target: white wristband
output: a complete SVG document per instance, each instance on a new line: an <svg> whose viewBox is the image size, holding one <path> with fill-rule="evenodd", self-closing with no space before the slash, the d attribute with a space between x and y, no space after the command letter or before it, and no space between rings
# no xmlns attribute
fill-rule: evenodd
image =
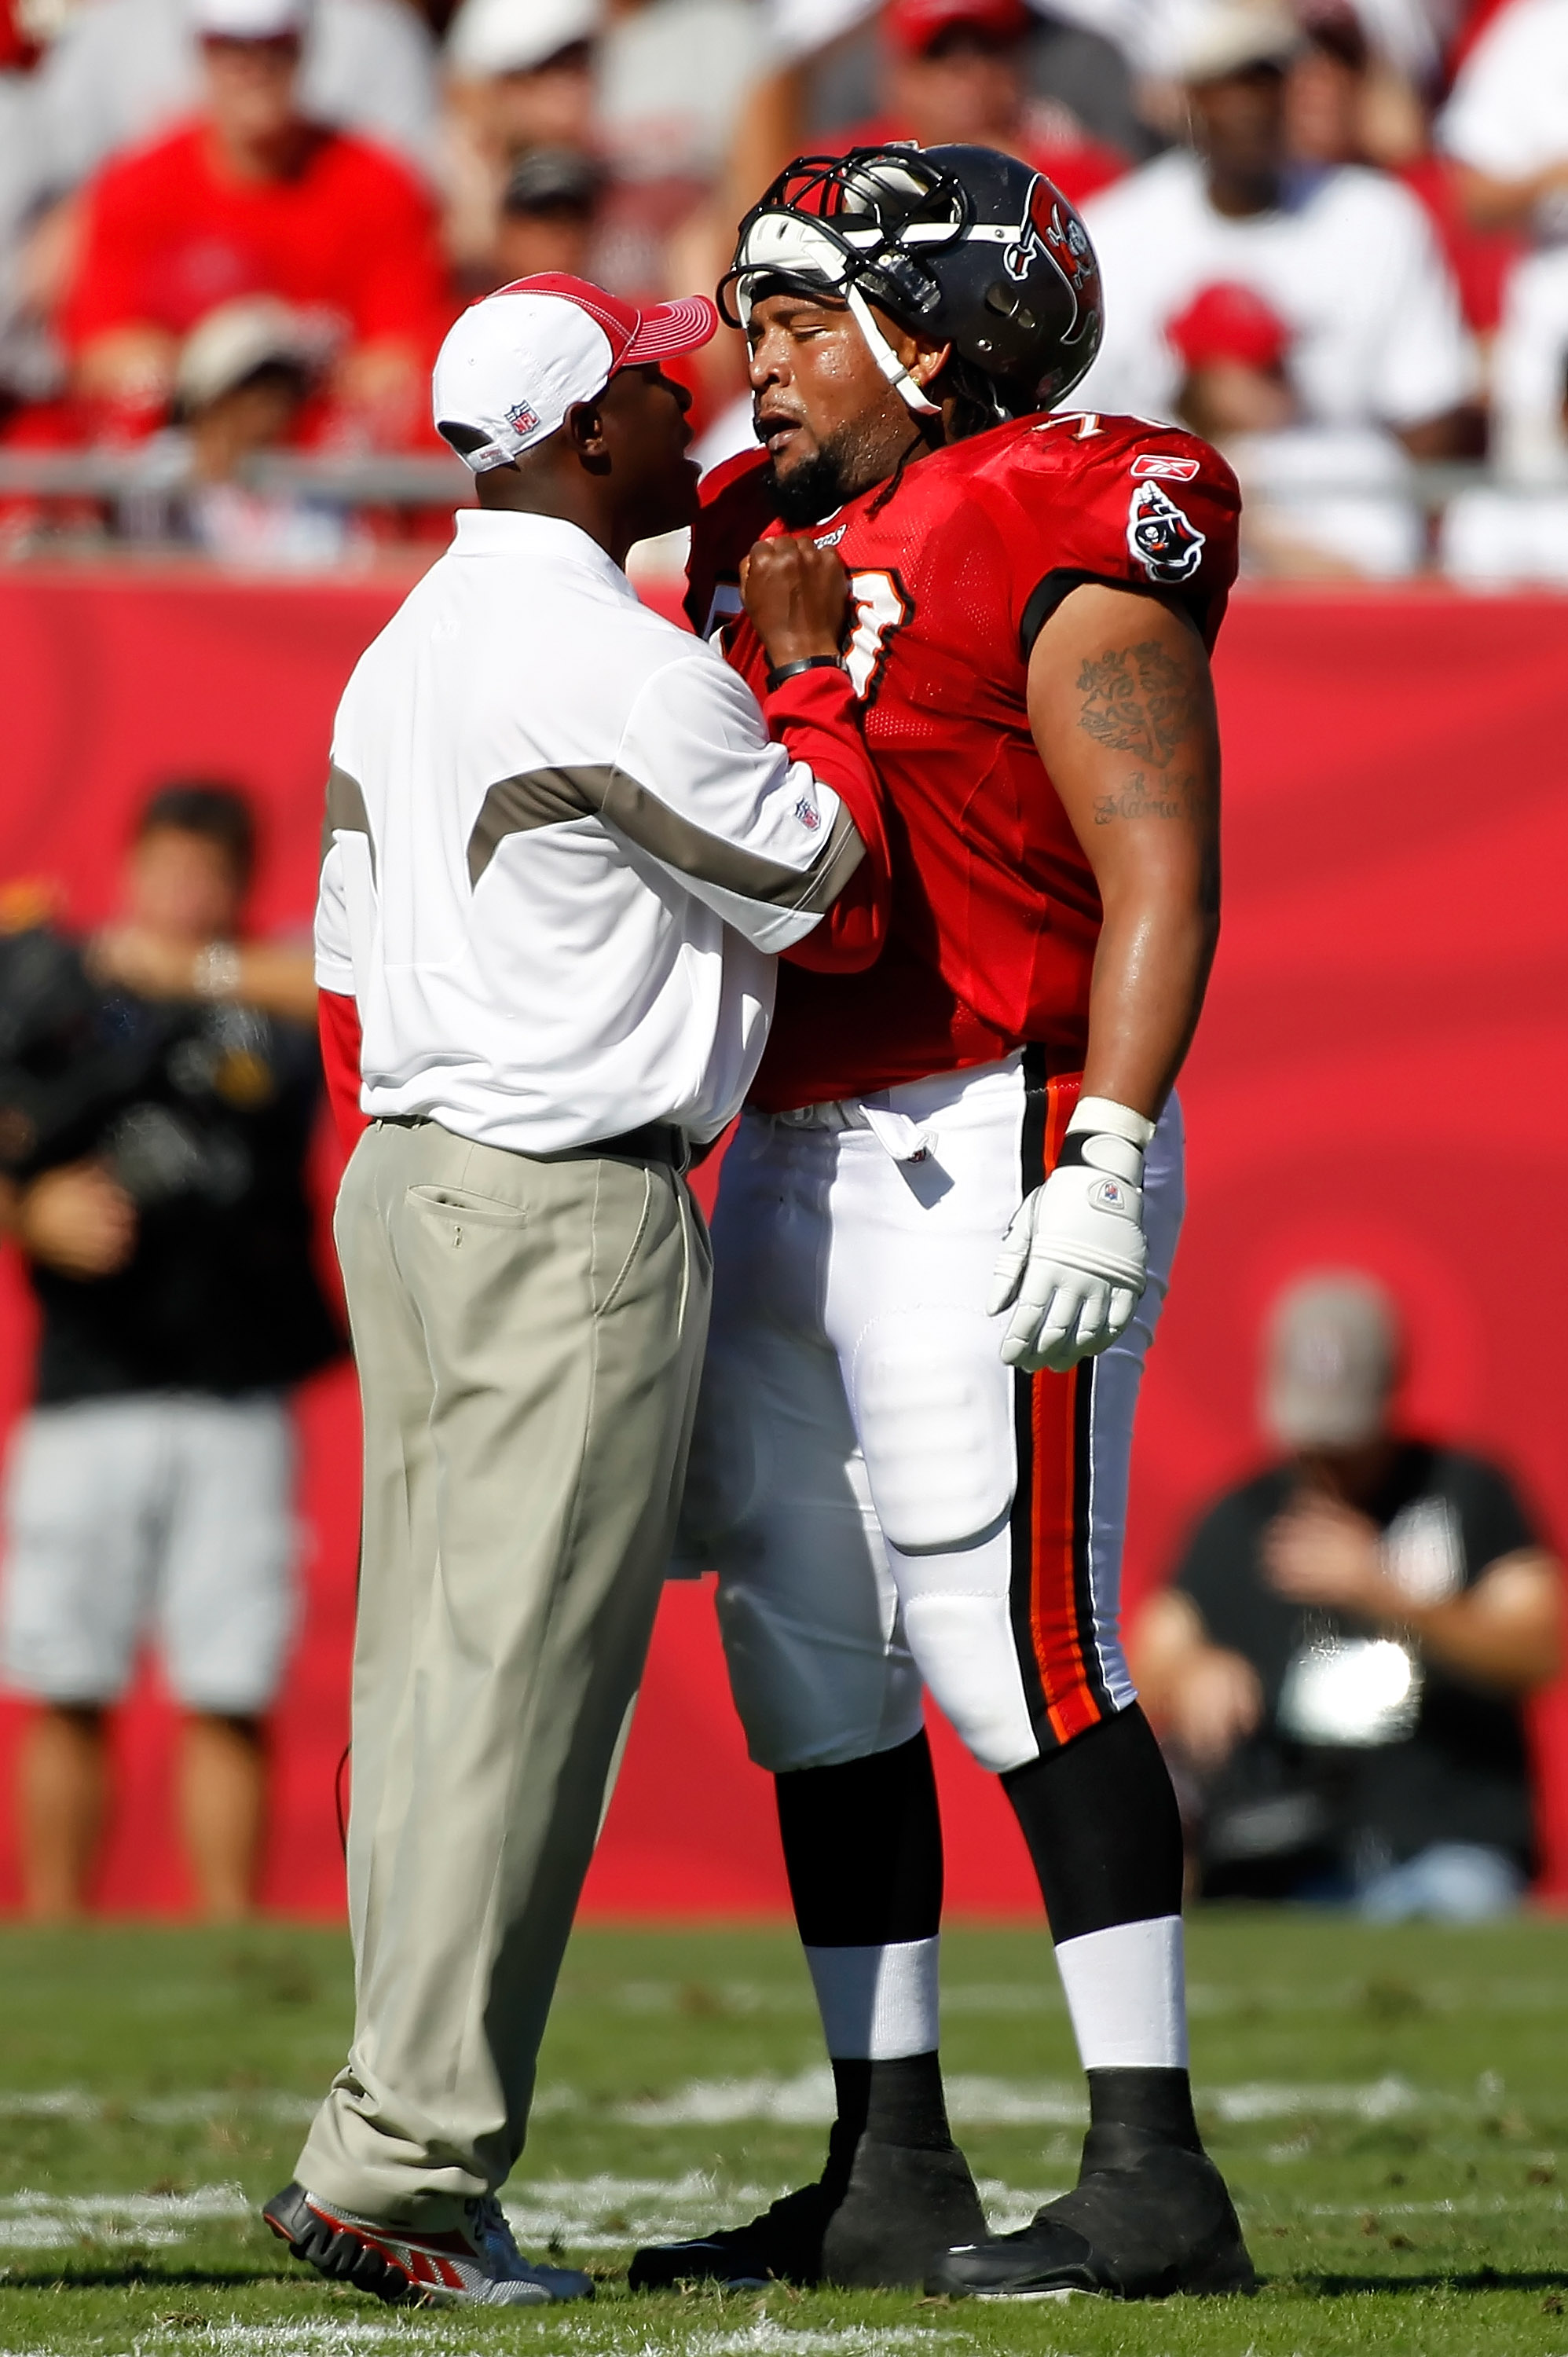
<svg viewBox="0 0 1568 2357"><path fill-rule="evenodd" d="M1118 1136L1144 1151L1155 1136L1155 1122L1117 1102L1099 1097L1081 1097L1069 1119L1066 1134L1069 1135L1090 1132Z"/></svg>

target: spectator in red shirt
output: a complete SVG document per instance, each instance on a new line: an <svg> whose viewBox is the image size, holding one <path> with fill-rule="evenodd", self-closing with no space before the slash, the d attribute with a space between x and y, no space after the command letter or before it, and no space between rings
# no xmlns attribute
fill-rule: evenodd
<svg viewBox="0 0 1568 2357"><path fill-rule="evenodd" d="M88 188L83 253L60 320L79 401L96 420L133 432L160 420L170 394L180 339L220 303L263 293L280 297L314 317L338 339L330 392L338 421L356 437L387 444L407 439L421 412L429 358L447 317L444 272L432 203L403 165L369 141L309 121L297 108L296 80L309 0L196 0L206 89L203 113L177 130L109 164Z"/></svg>

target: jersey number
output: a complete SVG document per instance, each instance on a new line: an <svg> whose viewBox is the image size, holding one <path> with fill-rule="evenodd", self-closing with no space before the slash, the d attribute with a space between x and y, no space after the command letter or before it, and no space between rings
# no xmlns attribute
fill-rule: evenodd
<svg viewBox="0 0 1568 2357"><path fill-rule="evenodd" d="M871 694L887 652L890 639L908 619L910 608L893 573L881 570L856 572L850 576L850 596L856 618L845 657L845 667L856 696L864 701Z"/></svg>

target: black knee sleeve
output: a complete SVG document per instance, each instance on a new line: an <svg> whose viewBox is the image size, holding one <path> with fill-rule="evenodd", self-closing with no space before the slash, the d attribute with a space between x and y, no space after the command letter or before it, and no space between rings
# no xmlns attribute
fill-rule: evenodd
<svg viewBox="0 0 1568 2357"><path fill-rule="evenodd" d="M785 1860L800 1937L808 1946L886 1945L929 1938L940 1928L943 1867L940 1815L929 1743L923 1730L904 1745L843 1765L780 1773L775 1781Z"/></svg>
<svg viewBox="0 0 1568 2357"><path fill-rule="evenodd" d="M1055 1942L1061 1942L1114 1925L1180 1913L1185 1860L1180 1817L1166 1765L1143 1712L1136 1703L1058 1749L1000 1777L1031 1854Z"/></svg>

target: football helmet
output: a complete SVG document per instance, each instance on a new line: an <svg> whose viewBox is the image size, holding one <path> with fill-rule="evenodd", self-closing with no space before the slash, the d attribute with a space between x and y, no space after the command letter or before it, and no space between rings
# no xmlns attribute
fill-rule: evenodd
<svg viewBox="0 0 1568 2357"><path fill-rule="evenodd" d="M831 292L846 302L881 369L913 410L933 413L937 406L902 367L867 307L874 303L906 327L945 341L982 381L999 418L1049 407L1061 401L1088 370L1099 348L1103 325L1099 270L1090 238L1077 212L1048 178L1022 162L983 146L955 145L922 149L911 142L855 148L842 156L800 156L782 172L741 222L734 264L717 291L727 323L744 329L754 300L767 291Z"/></svg>

